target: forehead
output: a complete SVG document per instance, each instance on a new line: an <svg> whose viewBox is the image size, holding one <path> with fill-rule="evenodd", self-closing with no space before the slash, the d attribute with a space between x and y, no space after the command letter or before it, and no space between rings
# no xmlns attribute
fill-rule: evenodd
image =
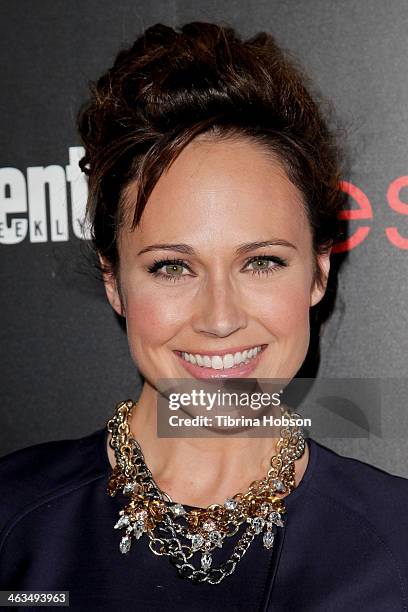
<svg viewBox="0 0 408 612"><path fill-rule="evenodd" d="M189 238L198 242L210 238L212 243L225 242L226 238L239 242L245 237L259 239L273 236L309 242L310 227L304 208L303 198L297 187L290 181L278 156L268 152L258 144L243 138L223 140L210 140L203 138L197 138L188 144L157 182L149 198L140 223L133 233L133 239L142 244L152 239L179 240ZM136 199L137 184L133 183L128 187L125 199L130 211Z"/></svg>

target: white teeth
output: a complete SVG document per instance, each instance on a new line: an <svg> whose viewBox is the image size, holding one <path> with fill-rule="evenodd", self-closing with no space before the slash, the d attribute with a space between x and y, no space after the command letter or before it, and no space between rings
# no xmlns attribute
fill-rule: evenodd
<svg viewBox="0 0 408 612"><path fill-rule="evenodd" d="M223 361L221 357L219 356L213 356L211 359L211 367L214 369L222 369L223 367Z"/></svg>
<svg viewBox="0 0 408 612"><path fill-rule="evenodd" d="M233 354L230 353L223 356L217 355L211 356L197 354L193 354L182 352L182 357L187 361L195 365L196 364L201 367L217 369L229 369L242 363L246 363L261 351L261 345L242 352L238 351L237 353Z"/></svg>
<svg viewBox="0 0 408 612"><path fill-rule="evenodd" d="M209 356L205 356L203 357L204 365L204 366L210 368L211 366L211 358Z"/></svg>
<svg viewBox="0 0 408 612"><path fill-rule="evenodd" d="M233 367L234 365L234 358L232 354L225 354L223 358L223 365L224 369Z"/></svg>
<svg viewBox="0 0 408 612"><path fill-rule="evenodd" d="M237 365L243 361L242 354L241 352L237 352L234 357L234 364Z"/></svg>

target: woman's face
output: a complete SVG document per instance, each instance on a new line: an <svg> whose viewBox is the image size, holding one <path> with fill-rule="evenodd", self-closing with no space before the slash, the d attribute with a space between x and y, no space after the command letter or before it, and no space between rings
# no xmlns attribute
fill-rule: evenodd
<svg viewBox="0 0 408 612"><path fill-rule="evenodd" d="M311 230L301 202L301 194L289 180L279 162L268 157L258 145L247 140L209 141L200 137L189 144L157 183L149 199L140 224L133 232L123 228L119 245L120 269L120 293L115 281L106 276L105 283L108 297L115 311L126 316L128 340L132 356L139 370L152 385L160 378L209 378L218 377L293 378L305 359L309 343L309 308L323 297L324 290L313 283L313 262ZM131 184L125 197L129 206L136 201L137 185ZM329 268L329 254L320 256L318 261L327 278ZM256 355L243 351L253 347L262 347Z"/></svg>

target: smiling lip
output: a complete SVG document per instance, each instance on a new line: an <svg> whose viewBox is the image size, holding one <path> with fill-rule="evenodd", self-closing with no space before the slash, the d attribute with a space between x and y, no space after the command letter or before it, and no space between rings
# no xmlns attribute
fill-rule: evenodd
<svg viewBox="0 0 408 612"><path fill-rule="evenodd" d="M268 345L251 345L253 346L261 346L262 348L260 352L246 364L240 364L231 368L225 369L216 369L199 366L186 361L181 357L180 352L174 351L184 368L193 376L198 379L215 378L232 378L248 376L257 366L263 353ZM228 350L226 351L212 352L210 351L202 354L211 355L223 355L233 351ZM243 347L242 351L246 349L252 347ZM242 349L234 349L234 353Z"/></svg>

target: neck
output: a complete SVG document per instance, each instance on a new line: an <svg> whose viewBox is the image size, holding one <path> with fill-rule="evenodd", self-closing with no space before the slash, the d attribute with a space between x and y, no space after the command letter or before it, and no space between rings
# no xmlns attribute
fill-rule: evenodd
<svg viewBox="0 0 408 612"><path fill-rule="evenodd" d="M192 506L206 507L212 504L223 504L226 498L234 496L238 492L245 493L252 481L264 478L270 466L270 457L276 453L276 446L279 436L262 438L221 436L200 438L158 438L157 433L157 391L146 382L130 420L130 430L140 445L147 464L158 486L171 497L173 501ZM308 465L308 445L300 459L295 462L295 481L297 487ZM111 465L115 465L114 451L109 447L110 433L108 443L108 454Z"/></svg>

